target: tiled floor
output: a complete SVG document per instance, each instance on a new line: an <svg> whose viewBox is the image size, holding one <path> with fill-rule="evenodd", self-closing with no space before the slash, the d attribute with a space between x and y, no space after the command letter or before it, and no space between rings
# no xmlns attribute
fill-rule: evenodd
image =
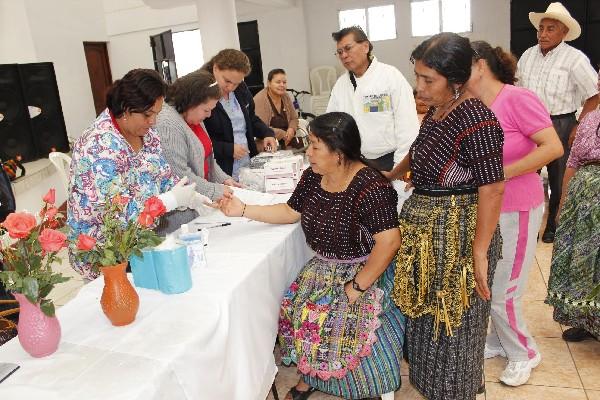
<svg viewBox="0 0 600 400"><path fill-rule="evenodd" d="M532 269L524 304L524 311L528 319L530 329L540 347L543 359L541 364L534 370L528 383L515 389L499 383L498 377L504 367L505 359L498 357L485 362L486 392L477 399L498 400L526 399L531 400L600 400L600 342L588 340L580 343L566 343L560 338L564 328L552 320L552 308L543 303L545 296L549 274L552 245L539 242L537 249L535 263ZM51 294L57 306L63 305L76 295L82 284L81 278L70 268L65 253L63 265L56 268L75 279L57 286ZM295 368L281 366L276 380L276 384L281 400L290 387L296 384L298 377ZM406 364L402 364L403 386L395 395L395 399L400 400L423 399L410 384L407 376L408 370ZM311 396L311 400L333 400L337 397L317 393ZM274 398L270 394L268 400Z"/></svg>
<svg viewBox="0 0 600 400"><path fill-rule="evenodd" d="M600 400L600 342L591 339L580 343L567 343L560 338L564 328L552 320L552 308L544 303L549 274L552 245L545 244L540 241L537 248L535 263L532 269L523 308L529 324L529 329L537 342L543 358L541 363L533 372L528 384L515 388L499 383L498 378L504 367L506 360L500 357L488 360L485 364L486 393L478 396L477 400L587 400ZM299 378L294 367L280 366L276 381L278 392L282 400L289 388L296 384ZM425 399L409 384L407 365L403 363L402 368L403 381L401 389L395 393L395 400L410 400ZM311 396L311 400L334 400L338 397L317 393ZM270 394L268 400L274 399Z"/></svg>

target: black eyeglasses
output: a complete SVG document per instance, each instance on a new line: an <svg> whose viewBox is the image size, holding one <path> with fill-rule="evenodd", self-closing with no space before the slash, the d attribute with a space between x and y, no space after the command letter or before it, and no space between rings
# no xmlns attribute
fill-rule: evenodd
<svg viewBox="0 0 600 400"><path fill-rule="evenodd" d="M359 42L355 42L351 44L348 44L342 47L337 49L334 53L334 56L340 57L342 54L347 53L358 43L361 43Z"/></svg>

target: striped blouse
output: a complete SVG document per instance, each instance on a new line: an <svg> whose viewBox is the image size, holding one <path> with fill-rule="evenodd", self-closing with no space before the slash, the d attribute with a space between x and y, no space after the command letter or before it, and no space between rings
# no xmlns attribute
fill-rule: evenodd
<svg viewBox="0 0 600 400"><path fill-rule="evenodd" d="M481 186L504 180L502 155L504 138L502 128L493 113L479 99L467 99L450 112L444 119L437 121L432 118L434 111L432 106L424 118L418 136L411 146L410 155L410 163L412 174L412 180L415 187L436 187Z"/></svg>

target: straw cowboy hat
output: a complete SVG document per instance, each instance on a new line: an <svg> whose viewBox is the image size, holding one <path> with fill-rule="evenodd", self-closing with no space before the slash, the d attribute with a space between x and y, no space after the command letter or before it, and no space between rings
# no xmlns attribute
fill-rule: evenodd
<svg viewBox="0 0 600 400"><path fill-rule="evenodd" d="M563 40L570 41L577 39L581 33L581 28L579 24L570 14L568 10L559 2L553 2L548 7L546 11L542 13L530 12L529 15L529 19L536 29L536 31L539 27L540 21L545 18L554 19L560 21L568 28L568 32Z"/></svg>

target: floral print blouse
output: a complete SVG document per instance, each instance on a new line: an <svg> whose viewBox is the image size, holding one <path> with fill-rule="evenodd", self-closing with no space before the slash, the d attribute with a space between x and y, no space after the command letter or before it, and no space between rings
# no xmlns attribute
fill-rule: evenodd
<svg viewBox="0 0 600 400"><path fill-rule="evenodd" d="M142 149L136 153L130 145L119 132L106 108L76 142L73 148L69 182L69 193L67 205L67 224L70 228L69 237L72 243L69 249L70 262L74 269L88 279L95 279L99 274L92 270L91 265L74 257L76 237L82 233L92 236L101 244L103 239L100 234L99 229L106 201L111 201L117 194L129 200L125 208L125 213L120 218L124 224L131 218L136 218L143 209L145 200L150 197L170 190L178 180L173 174L162 152L159 136L152 127L144 137Z"/></svg>

